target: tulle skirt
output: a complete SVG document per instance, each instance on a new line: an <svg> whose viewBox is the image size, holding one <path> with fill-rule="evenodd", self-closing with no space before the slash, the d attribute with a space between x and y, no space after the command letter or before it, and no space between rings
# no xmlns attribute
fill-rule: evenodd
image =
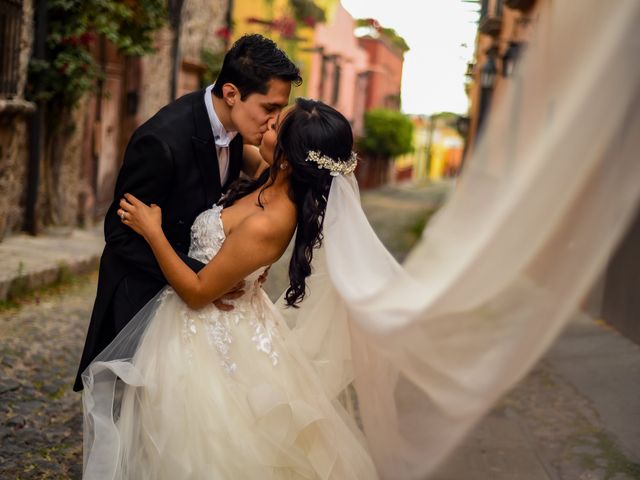
<svg viewBox="0 0 640 480"><path fill-rule="evenodd" d="M115 340L84 373L85 441L84 479L214 479L218 480L263 479L376 479L377 475L363 438L355 423L337 399L326 391L314 367L298 346L282 318L261 289L237 302L234 311L224 313L212 306L195 312L190 308L168 287L138 314Z"/></svg>

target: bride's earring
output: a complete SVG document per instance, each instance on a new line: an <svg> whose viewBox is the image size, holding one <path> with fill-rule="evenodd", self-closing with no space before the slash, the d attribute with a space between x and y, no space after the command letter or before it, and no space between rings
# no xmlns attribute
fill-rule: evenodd
<svg viewBox="0 0 640 480"><path fill-rule="evenodd" d="M285 170L288 166L289 165L285 162L282 162L279 167L281 170Z"/></svg>

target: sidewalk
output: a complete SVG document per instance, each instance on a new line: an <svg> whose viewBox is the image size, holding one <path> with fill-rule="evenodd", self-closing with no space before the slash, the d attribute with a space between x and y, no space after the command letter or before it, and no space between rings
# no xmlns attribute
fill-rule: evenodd
<svg viewBox="0 0 640 480"><path fill-rule="evenodd" d="M640 480L640 347L609 328L585 316L577 315L534 368L482 421L430 480Z"/></svg>
<svg viewBox="0 0 640 480"><path fill-rule="evenodd" d="M84 230L76 229L67 234L53 234L34 236L23 234L11 236L0 242L0 301L5 301L30 291L51 285L71 274L79 274L87 272L97 267L104 244L101 224L90 229Z"/></svg>

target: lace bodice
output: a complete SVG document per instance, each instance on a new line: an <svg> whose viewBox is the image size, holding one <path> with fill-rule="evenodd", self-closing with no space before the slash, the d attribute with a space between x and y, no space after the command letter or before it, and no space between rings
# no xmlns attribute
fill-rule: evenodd
<svg viewBox="0 0 640 480"><path fill-rule="evenodd" d="M222 206L214 205L213 207L201 213L194 222L191 228L191 240L189 252L189 256L206 264L218 253L225 239L225 235L221 217ZM246 284L253 284L264 271L266 267L262 267L245 278Z"/></svg>
<svg viewBox="0 0 640 480"><path fill-rule="evenodd" d="M236 370L236 363L231 352L236 327L244 322L250 327L252 334L251 338L257 351L267 355L274 366L278 363L278 354L273 347L273 338L276 334L274 321L265 316L265 303L268 299L261 289L258 279L267 267L262 267L245 278L244 294L237 299L224 301L233 306L233 310L227 311L220 310L212 304L198 310L193 310L185 306L182 312L183 321L182 334L184 340L189 344L195 335L202 334L206 335L209 345L217 350L222 365L230 375ZM218 252L226 238L221 217L222 206L217 205L199 214L191 228L191 240L189 256L204 263L210 262ZM165 291L167 296L172 296L176 293L170 288ZM191 347L187 347L187 352L191 352Z"/></svg>

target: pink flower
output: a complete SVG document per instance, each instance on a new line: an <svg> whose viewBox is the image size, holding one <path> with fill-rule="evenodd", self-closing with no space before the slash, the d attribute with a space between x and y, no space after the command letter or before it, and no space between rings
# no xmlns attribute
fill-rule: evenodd
<svg viewBox="0 0 640 480"><path fill-rule="evenodd" d="M377 30L379 30L381 29L381 25L380 24L377 20L372 18L368 18L367 21L368 24L372 27Z"/></svg>
<svg viewBox="0 0 640 480"><path fill-rule="evenodd" d="M279 32L282 37L287 38L292 38L295 36L296 24L295 20L286 16L274 21L274 28Z"/></svg>
<svg viewBox="0 0 640 480"><path fill-rule="evenodd" d="M84 32L79 38L79 43L85 46L88 46L95 41L95 37L96 38L94 34L90 32Z"/></svg>
<svg viewBox="0 0 640 480"><path fill-rule="evenodd" d="M227 27L222 27L215 31L216 36L225 40L229 40L231 33L230 29Z"/></svg>
<svg viewBox="0 0 640 480"><path fill-rule="evenodd" d="M60 42L64 45L76 47L80 44L80 38L76 36L71 36L67 37L64 37Z"/></svg>

